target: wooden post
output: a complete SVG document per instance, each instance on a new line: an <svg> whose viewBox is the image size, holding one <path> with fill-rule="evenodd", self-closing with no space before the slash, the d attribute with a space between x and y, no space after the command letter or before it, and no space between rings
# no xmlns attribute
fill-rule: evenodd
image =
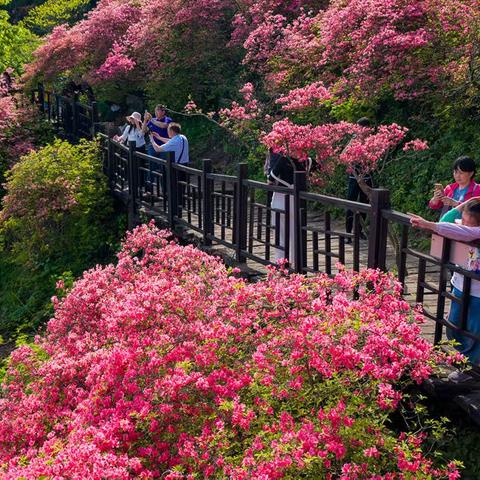
<svg viewBox="0 0 480 480"><path fill-rule="evenodd" d="M447 272L445 265L449 263L451 247L451 239L444 238L443 242L441 260L439 281L438 285L436 319L434 337L434 345L438 344L442 339L443 331L443 325L439 322L443 319L445 311L445 297L444 293L447 288L448 279Z"/></svg>
<svg viewBox="0 0 480 480"><path fill-rule="evenodd" d="M382 210L390 208L390 195L388 190L380 188L372 190L371 200L370 227L368 243L368 268L378 268L385 271L386 265L387 236L388 230L388 221L382 217Z"/></svg>
<svg viewBox="0 0 480 480"><path fill-rule="evenodd" d="M175 224L175 218L177 215L177 208L178 210L177 201L177 187L178 189L176 172L172 166L175 160L175 152L168 152L167 162L166 166L167 184L168 215L168 220L169 228L173 231Z"/></svg>
<svg viewBox="0 0 480 480"><path fill-rule="evenodd" d="M212 246L212 241L210 236L213 232L213 217L212 219L213 211L213 187L212 180L207 177L212 171L212 162L209 158L202 161L203 166L202 183L203 189L201 201L203 201L203 242L205 246Z"/></svg>
<svg viewBox="0 0 480 480"><path fill-rule="evenodd" d="M108 146L107 165L107 169L108 175L109 185L112 190L115 188L114 179L114 168L115 162L114 164L115 159L114 154L114 144L112 140L113 139L108 138Z"/></svg>
<svg viewBox="0 0 480 480"><path fill-rule="evenodd" d="M243 252L246 250L247 244L247 201L248 203L247 195L248 193L246 188L243 183L248 177L248 164L244 163L240 163L238 168L237 185L237 192L235 210L235 222L234 229L235 227L234 237L236 240L236 260L240 263L245 263L246 258Z"/></svg>
<svg viewBox="0 0 480 480"><path fill-rule="evenodd" d="M74 139L75 140L79 139L78 138L78 128L79 124L78 109L78 95L79 94L75 93L72 102L72 132L71 132Z"/></svg>
<svg viewBox="0 0 480 480"><path fill-rule="evenodd" d="M45 92L45 91L42 83L39 83L38 86L38 98L39 108L40 112L44 113Z"/></svg>
<svg viewBox="0 0 480 480"><path fill-rule="evenodd" d="M63 107L61 104L60 96L57 94L55 94L56 112L56 117L55 128L57 133L59 132L60 128L60 122L63 121L63 117L64 113Z"/></svg>
<svg viewBox="0 0 480 480"><path fill-rule="evenodd" d="M306 213L306 201L300 198L300 193L306 191L307 187L307 179L305 171L296 171L294 174L294 187L293 191L294 201L294 211L289 213L294 215L294 271L302 274L306 265L306 233L305 229L307 216ZM285 222L290 221L286 217ZM289 251L285 253L288 255Z"/></svg>
<svg viewBox="0 0 480 480"><path fill-rule="evenodd" d="M91 106L91 134L92 138L94 138L97 132L98 116L98 108L97 103L96 101L92 101Z"/></svg>
<svg viewBox="0 0 480 480"><path fill-rule="evenodd" d="M128 228L130 229L136 226L136 199L137 195L136 188L136 178L135 160L136 142L134 141L129 141L128 144L129 148L128 157L128 221Z"/></svg>
<svg viewBox="0 0 480 480"><path fill-rule="evenodd" d="M52 109L51 102L51 93L49 92L47 92L47 115L48 121L50 124L52 116L51 113Z"/></svg>

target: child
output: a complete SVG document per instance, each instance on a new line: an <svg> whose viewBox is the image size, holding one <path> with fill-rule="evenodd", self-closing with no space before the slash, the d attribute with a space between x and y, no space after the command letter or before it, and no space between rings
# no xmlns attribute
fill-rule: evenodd
<svg viewBox="0 0 480 480"><path fill-rule="evenodd" d="M437 210L442 208L442 214L449 210L451 207L455 207L459 205L463 202L473 197L480 197L480 185L474 182L474 178L476 171L476 165L473 159L467 156L461 156L454 162L453 169L454 183L447 185L444 189L440 184L436 184L435 192L429 203L430 208Z"/></svg>
<svg viewBox="0 0 480 480"><path fill-rule="evenodd" d="M436 223L428 221L414 214L411 219L411 223L415 227L431 230L444 237L463 242L471 242L480 239L480 201L472 199L460 206L462 224L450 223ZM469 300L466 330L474 335L480 335L480 281L472 280ZM460 344L456 348L475 365L480 365L480 342L465 336L461 333L451 329L447 329L447 338L455 340ZM469 249L469 254L462 267L480 275L480 249L473 246ZM453 289L453 295L460 299L463 295L464 275L455 272L452 277L451 282ZM461 305L456 302L452 302L448 320L452 325L461 326Z"/></svg>

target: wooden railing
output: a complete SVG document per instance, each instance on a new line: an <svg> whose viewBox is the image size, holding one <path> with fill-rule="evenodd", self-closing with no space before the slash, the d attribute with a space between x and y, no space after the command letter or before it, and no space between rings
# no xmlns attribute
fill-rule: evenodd
<svg viewBox="0 0 480 480"><path fill-rule="evenodd" d="M39 84L37 89L31 92L31 101L36 104L54 126L57 132L68 138L74 139L81 138L93 138L97 132L98 118L97 103L94 101L88 104L83 103L79 101L79 95L75 93L72 97L69 97L45 90L42 84Z"/></svg>
<svg viewBox="0 0 480 480"><path fill-rule="evenodd" d="M240 163L236 176L213 173L211 160L201 160L201 168L176 164L172 154L162 154L157 158L136 151L133 144L125 146L99 134L104 167L113 194L123 202L128 210L130 228L139 221L142 213L160 220L169 228L175 230L181 227L195 234L199 242L205 246L221 245L238 264L261 265L276 265L276 257L286 257L293 271L305 274L320 272L335 274L337 262L356 271L369 267L395 272L404 289L404 296L412 302L422 303L426 317L434 321L433 341L437 343L442 339L445 326L480 342L480 336L471 331L467 321L469 309L471 281L480 281L479 275L453 264L449 260L451 241L445 240L441 258L435 258L417 248L419 233L412 234L409 216L390 209L389 192L384 189L373 189L370 204L358 203L339 198L308 192L306 172L296 172L292 189L248 179L248 166ZM96 105L87 106L40 89L33 94L33 99L49 119L75 138L84 137L91 138L96 132ZM462 321L460 326L451 325L445 318L446 299L460 304ZM453 271L465 276L463 297L459 300L450 293L449 278ZM353 232L344 231L346 211L353 211ZM272 207L271 200L273 195L283 196L280 206ZM398 245L395 250L389 242L389 233L397 238ZM71 105L73 114L67 112L66 105Z"/></svg>

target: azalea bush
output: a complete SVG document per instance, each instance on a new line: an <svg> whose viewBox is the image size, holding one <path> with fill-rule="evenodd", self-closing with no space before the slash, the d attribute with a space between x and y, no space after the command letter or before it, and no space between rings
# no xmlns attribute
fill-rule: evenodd
<svg viewBox="0 0 480 480"><path fill-rule="evenodd" d="M180 247L152 225L143 225L127 235L116 264L91 269L70 288L60 282L54 317L49 321L45 335L37 338L35 344L17 349L12 355L3 381L0 405L0 464L3 478L163 478L171 480L187 478L276 479L284 478L405 479L460 478L455 463L445 465L429 452L428 430L402 431L392 429L392 413L413 401L404 395L406 386L419 383L431 374L435 362L444 360L420 334L421 315L400 298L400 287L391 276L372 270L353 274L342 269L334 279L322 274L311 278L272 271L266 279L253 285L235 277L216 259L190 246Z"/></svg>
<svg viewBox="0 0 480 480"><path fill-rule="evenodd" d="M3 96L0 96L0 114L2 118L0 122L0 178L2 185L0 188L0 197L3 192L3 184L5 180L4 176L6 171L11 168L25 155L39 147L53 141L53 126L43 118L35 107L31 105L22 97L7 93Z"/></svg>
<svg viewBox="0 0 480 480"><path fill-rule="evenodd" d="M89 81L101 98L121 103L129 93L142 93L150 103L166 103L178 111L191 99L216 121L236 134L242 143L230 142L228 147L223 146L224 138L219 138L216 150L238 150L238 157L250 161L252 175L261 176L265 149L259 141L272 131L276 144L290 142L292 133L302 133L295 143L316 144L301 148L300 156L339 147L349 142L348 135L325 143L315 136L323 129L344 130L343 121L353 124L362 116L368 116L374 125L384 130L360 147L373 146L375 152L366 163L381 170L377 184L395 186L394 207L403 209L401 200L424 211L434 182L447 179L430 174L437 166L452 162L457 143L461 144L461 154L475 154L471 134L458 136L456 128L460 120L475 130L480 97L478 71L478 20L480 13L478 2L471 0L426 1L376 0L369 2L338 0L334 1L222 0L213 2L102 0L76 25L56 27L35 54L35 59L28 67L25 79L30 82L41 79L54 84L61 83L65 76ZM433 147L432 153L412 153L425 149L425 144L406 155L399 149L391 149L390 137L396 125L411 132L406 142L419 138ZM341 159L338 153L329 158L329 179L334 163L351 166L359 149L349 148ZM408 175L410 164L427 165L415 184ZM277 111L285 122L272 130ZM345 172L343 168L342 177L331 189L336 192ZM327 165L321 154L318 162ZM361 164L369 156L363 152Z"/></svg>

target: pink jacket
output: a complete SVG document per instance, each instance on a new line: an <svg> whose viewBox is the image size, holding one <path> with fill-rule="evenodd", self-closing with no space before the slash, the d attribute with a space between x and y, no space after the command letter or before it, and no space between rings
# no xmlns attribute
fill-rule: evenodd
<svg viewBox="0 0 480 480"><path fill-rule="evenodd" d="M480 184L475 183L473 179L469 185L469 187L465 195L464 200L465 201L473 197L480 197ZM453 198L454 192L457 187L458 189L458 183L455 182L446 186L444 189L444 195L449 198ZM436 210L441 208L445 205L439 200L430 200L429 207Z"/></svg>

